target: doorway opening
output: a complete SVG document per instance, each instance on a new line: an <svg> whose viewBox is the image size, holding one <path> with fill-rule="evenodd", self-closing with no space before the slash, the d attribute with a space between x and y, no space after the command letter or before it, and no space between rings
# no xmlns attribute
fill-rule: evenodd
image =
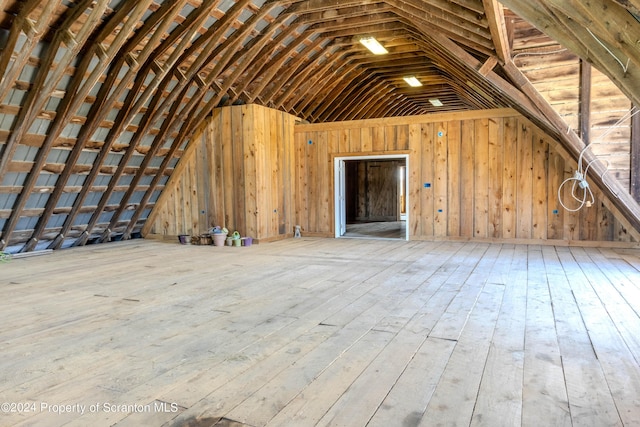
<svg viewBox="0 0 640 427"><path fill-rule="evenodd" d="M373 155L371 156L360 156L338 157L334 158L335 208L335 237L343 237L410 240L407 226L409 201L407 187L409 168L407 155Z"/></svg>

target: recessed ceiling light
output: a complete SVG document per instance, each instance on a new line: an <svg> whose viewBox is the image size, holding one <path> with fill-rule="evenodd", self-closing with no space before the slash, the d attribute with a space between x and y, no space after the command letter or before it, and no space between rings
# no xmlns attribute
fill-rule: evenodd
<svg viewBox="0 0 640 427"><path fill-rule="evenodd" d="M429 101L432 105L436 107L440 107L444 105L443 104L439 99L429 99Z"/></svg>
<svg viewBox="0 0 640 427"><path fill-rule="evenodd" d="M388 53L387 49L382 46L374 37L364 37L359 40L361 44L362 44L374 54L379 55L387 54Z"/></svg>
<svg viewBox="0 0 640 427"><path fill-rule="evenodd" d="M418 87L422 86L422 83L414 76L406 76L408 77L404 77L405 82L410 86L413 87Z"/></svg>

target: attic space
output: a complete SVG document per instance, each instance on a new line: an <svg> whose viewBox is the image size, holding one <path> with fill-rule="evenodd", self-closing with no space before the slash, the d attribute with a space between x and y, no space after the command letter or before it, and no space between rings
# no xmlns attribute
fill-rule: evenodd
<svg viewBox="0 0 640 427"><path fill-rule="evenodd" d="M126 426L193 427L392 427L396 426L525 427L640 427L640 0L0 0L0 427Z"/></svg>
<svg viewBox="0 0 640 427"><path fill-rule="evenodd" d="M516 1L474 0L296 1L230 0L132 1L33 1L3 1L0 20L0 249L7 253L38 252L141 237L162 214L164 200L186 166L179 166L205 137L214 151L240 137L232 122L213 125L218 109L254 106L273 110L273 118L307 126L406 118L408 126L420 117L453 113L445 121L453 126L478 112L510 109L525 119L534 135L543 135L564 160L558 178L570 178L587 171L586 180L574 181L599 191L598 204L589 194L590 211L554 213L553 203L543 225L532 217L521 224L542 240L554 218L575 216L557 236L566 242L590 239L636 242L640 224L640 184L637 101L639 52L631 48L638 38L638 10L630 1L607 0L590 5L547 0L531 5ZM292 123L268 123L287 136L256 133L267 128L251 118L241 132L260 147L273 147L277 161L251 173L239 158L207 158L208 166L226 164L236 174L198 184L201 191L212 191L214 195L233 189L241 204L233 205L212 196L187 224L164 223L166 233L206 233L213 225L226 225L270 239L289 235L296 224L315 236L330 234L332 212L323 212L333 201L325 193L332 183L321 158L296 156ZM352 128L337 144L347 139L364 155L398 150L412 151L403 133L385 136L393 146L380 146L381 136L366 130L409 132L374 123L362 125L360 138ZM421 218L423 208L439 195L416 195L410 237L428 238L430 217ZM250 192L255 179L279 183L270 203ZM422 184L442 179L437 163L419 161ZM482 197L473 209L494 203L482 193L515 184L514 178L504 171L500 188L474 188ZM308 177L323 176L318 190L298 186L303 162L318 171L303 170ZM269 205L269 225L250 225L251 208ZM473 234L447 229L446 236L501 238L472 223ZM455 206L434 208L434 214L456 224ZM324 148L318 143L321 157L354 152L351 147ZM375 39L386 53L374 54L362 43ZM542 206L521 206L534 201L525 197L514 209L534 212ZM476 170L475 185L498 182ZM436 152L438 140L425 141L424 157ZM505 135L490 136L489 147L503 142ZM447 203L463 194L451 187ZM217 135L208 135L210 126L219 126ZM302 203L308 211L288 211ZM546 201L558 189L547 188ZM457 158L440 159L452 166ZM424 193L414 181L414 192ZM476 165L488 171L492 165Z"/></svg>

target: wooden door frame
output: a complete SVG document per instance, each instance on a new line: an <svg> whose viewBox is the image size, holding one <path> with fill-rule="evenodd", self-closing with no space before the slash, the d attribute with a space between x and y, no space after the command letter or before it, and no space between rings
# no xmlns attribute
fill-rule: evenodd
<svg viewBox="0 0 640 427"><path fill-rule="evenodd" d="M340 230L340 225L344 217L346 221L346 203L341 203L340 196L340 192L345 189L345 174L340 174L340 167L344 172L344 163L348 161L373 160L405 160L405 182L409 182L408 180L410 175L409 154L387 154L385 155L366 155L338 156L334 157L334 234L336 238L342 237ZM405 203L407 207L410 206L409 191L407 191ZM404 240L409 241L409 228L407 225L406 228ZM409 225L409 209L407 209L405 222Z"/></svg>

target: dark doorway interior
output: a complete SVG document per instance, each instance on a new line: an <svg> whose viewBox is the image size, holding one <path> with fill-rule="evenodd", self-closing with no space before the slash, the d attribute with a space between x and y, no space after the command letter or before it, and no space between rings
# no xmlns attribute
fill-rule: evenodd
<svg viewBox="0 0 640 427"><path fill-rule="evenodd" d="M345 237L405 238L405 233L403 217L405 212L404 203L406 191L404 179L400 179L407 162L403 159L354 160L345 162L346 217L347 227Z"/></svg>

